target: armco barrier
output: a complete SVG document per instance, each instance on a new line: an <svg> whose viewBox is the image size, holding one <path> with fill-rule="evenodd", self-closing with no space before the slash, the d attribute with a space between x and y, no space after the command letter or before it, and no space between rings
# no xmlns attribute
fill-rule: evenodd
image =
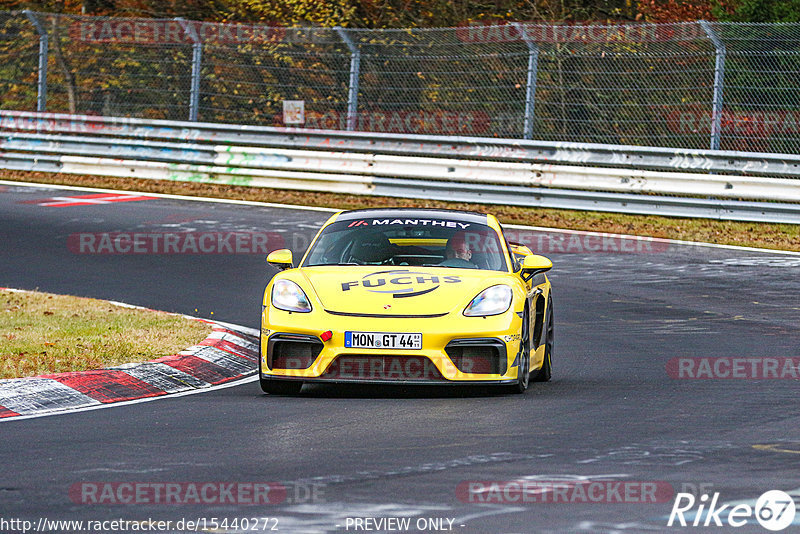
<svg viewBox="0 0 800 534"><path fill-rule="evenodd" d="M794 155L693 151L639 147L434 136L419 136L278 128L0 111L0 168L22 170L200 182L385 196L394 196L502 204L755 221L800 223L800 196L800 156Z"/></svg>

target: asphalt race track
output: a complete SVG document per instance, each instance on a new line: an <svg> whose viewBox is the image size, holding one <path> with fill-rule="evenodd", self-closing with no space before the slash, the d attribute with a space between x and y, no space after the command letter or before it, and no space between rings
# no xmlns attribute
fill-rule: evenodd
<svg viewBox="0 0 800 534"><path fill-rule="evenodd" d="M172 520L172 533L178 520L200 521L211 531L346 532L398 532L405 517L409 532L512 533L715 531L766 532L752 516L740 529L666 526L678 491L695 495L698 503L684 514L688 522L695 520L702 495L719 494L717 505L740 502L752 507L766 490L783 490L800 498L800 383L796 366L800 358L800 256L660 243L644 247L618 240L592 241L578 235L528 233L553 261L556 325L553 382L533 385L524 396L477 389L329 386L306 387L300 397L267 397L253 381L205 393L78 413L0 423L0 519L39 520ZM223 253L91 253L91 235L101 244L102 233L266 232L269 250L287 245L298 253L329 214L320 211L163 199L57 206L40 205L43 199L91 194L72 190L0 186L0 286L97 297L258 327L261 291L275 271L265 264L263 253L245 254L247 247L215 243L210 250ZM249 504L254 484L274 483L270 503ZM152 496L159 484L179 485L172 503ZM192 497L190 489L226 485L230 494ZM778 363L777 374L764 371L766 359ZM799 530L800 512L786 532ZM1 532L23 531L0 522ZM737 378L763 372L760 379ZM701 375L703 362L713 375Z"/></svg>

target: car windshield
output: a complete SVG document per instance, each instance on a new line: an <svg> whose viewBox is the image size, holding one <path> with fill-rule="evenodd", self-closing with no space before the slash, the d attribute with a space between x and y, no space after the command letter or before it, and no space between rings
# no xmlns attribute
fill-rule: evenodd
<svg viewBox="0 0 800 534"><path fill-rule="evenodd" d="M401 219L372 219L336 221L325 228L310 248L303 266L340 265L397 265L443 267L505 271L509 270L497 232L486 225L455 220L437 219Z"/></svg>

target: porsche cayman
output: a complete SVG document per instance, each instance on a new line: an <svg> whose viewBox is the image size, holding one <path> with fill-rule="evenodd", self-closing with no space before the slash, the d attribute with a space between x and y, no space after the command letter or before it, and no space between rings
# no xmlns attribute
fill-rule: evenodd
<svg viewBox="0 0 800 534"><path fill-rule="evenodd" d="M508 243L495 216L461 211L392 208L337 212L324 224L301 259L296 264L289 249L277 250L268 254L267 262L280 270L265 288L262 305L259 375L262 391L273 394L297 394L305 383L319 382L366 383L504 385L512 391L523 393L531 381L547 381L551 378L554 334L552 286L545 273L553 266L549 259L532 253L527 247Z"/></svg>

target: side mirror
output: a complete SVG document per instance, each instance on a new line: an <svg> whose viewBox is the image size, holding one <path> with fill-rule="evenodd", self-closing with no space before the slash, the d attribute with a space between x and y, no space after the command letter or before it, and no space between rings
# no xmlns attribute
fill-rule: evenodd
<svg viewBox="0 0 800 534"><path fill-rule="evenodd" d="M524 257L528 255L534 255L530 248L524 245L516 243L509 243L509 246L512 257L514 268L515 273L520 271Z"/></svg>
<svg viewBox="0 0 800 534"><path fill-rule="evenodd" d="M533 254L526 256L523 260L520 275L524 281L528 281L538 274L543 273L551 269L553 265L551 260L543 256Z"/></svg>
<svg viewBox="0 0 800 534"><path fill-rule="evenodd" d="M528 246L516 243L509 243L510 248L512 253L522 255L533 255L533 252Z"/></svg>
<svg viewBox="0 0 800 534"><path fill-rule="evenodd" d="M279 249L269 253L267 257L267 263L276 267L281 270L289 269L293 267L293 259L291 250L287 249Z"/></svg>

